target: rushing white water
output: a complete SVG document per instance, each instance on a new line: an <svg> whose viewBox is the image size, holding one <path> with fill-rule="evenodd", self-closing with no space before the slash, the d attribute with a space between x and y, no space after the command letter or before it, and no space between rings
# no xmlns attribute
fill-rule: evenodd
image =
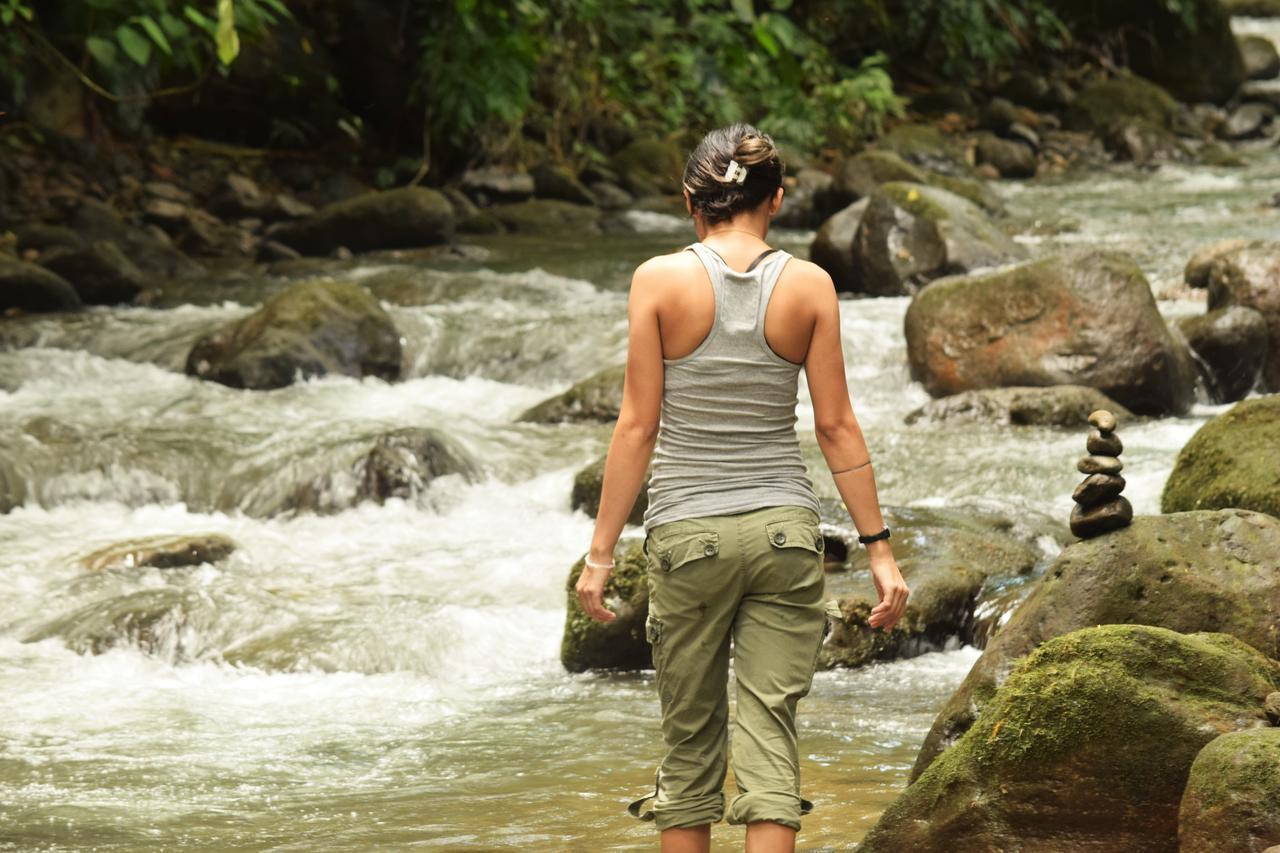
<svg viewBox="0 0 1280 853"><path fill-rule="evenodd" d="M580 241L494 237L483 260L335 264L328 274L356 279L385 297L404 338L410 378L399 383L326 377L270 392L239 391L182 376L184 353L199 334L249 310L248 294L279 289L281 281L235 282L237 299L177 308L96 309L75 317L11 321L0 337L0 495L22 493L0 530L0 849L351 849L392 848L648 849L653 829L624 815L625 802L645 792L660 754L656 700L649 675L566 675L557 661L568 568L590 541L592 520L568 508L572 475L606 449L608 426L520 424L522 410L625 355L625 290L636 261L692 240L678 219L637 214L640 233ZM901 418L928 398L908 377L902 326L906 298L845 300L842 321L852 399L876 459L883 503L946 506L968 502L1067 517L1082 441L1079 432L1025 427L904 425ZM1152 279L1167 317L1203 311L1203 302L1175 286L1183 262L1203 239L1280 233L1280 215L1262 203L1280 188L1280 154L1259 148L1243 171L1169 166L1152 173L1121 169L1088 180L999 185L1017 216L1033 223L1020 238L1039 253L1074 244L1114 246L1133 253ZM806 823L804 845L848 850L899 791L935 711L978 654L962 646L903 661L819 674L801 712L805 786L820 807ZM407 426L436 430L475 463L476 474L443 476L409 498L358 504L337 476L332 514L276 513L280 496L339 467L375 436ZM1199 406L1188 416L1124 423L1126 493L1140 513L1158 512L1159 494L1177 451L1215 407ZM103 545L159 534L227 534L240 547L217 566L87 572L79 561ZM834 496L812 437L812 407L802 382L799 427L818 490ZM792 232L781 243L800 253L812 235ZM720 826L715 837L730 844L737 831ZM1046 221L1068 226L1044 237Z"/></svg>

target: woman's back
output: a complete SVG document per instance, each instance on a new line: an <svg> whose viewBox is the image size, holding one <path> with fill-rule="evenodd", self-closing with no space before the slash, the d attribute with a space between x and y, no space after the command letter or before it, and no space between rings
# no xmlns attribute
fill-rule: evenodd
<svg viewBox="0 0 1280 853"><path fill-rule="evenodd" d="M699 257L713 286L714 310L710 329L692 352L677 358L665 358L661 418L644 522L646 530L668 521L701 516L730 514L767 506L798 505L818 510L818 503L804 466L795 430L798 373L802 364L786 359L771 348L765 334L765 319L776 284L792 255L777 249L762 255L750 270L738 271L706 244L696 243L687 248Z"/></svg>

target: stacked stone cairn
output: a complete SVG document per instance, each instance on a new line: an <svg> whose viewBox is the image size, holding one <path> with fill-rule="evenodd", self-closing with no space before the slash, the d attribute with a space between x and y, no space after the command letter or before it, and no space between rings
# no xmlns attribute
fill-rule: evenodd
<svg viewBox="0 0 1280 853"><path fill-rule="evenodd" d="M1118 458L1124 447L1116 432L1116 418L1110 411L1096 410L1087 417L1093 428L1089 434L1086 447L1088 454L1079 459L1077 469L1088 476L1076 487L1072 497L1076 504L1070 516L1070 528L1073 534L1082 539L1092 538L1129 525L1133 516L1132 505L1121 495L1126 481L1119 475L1124 465Z"/></svg>

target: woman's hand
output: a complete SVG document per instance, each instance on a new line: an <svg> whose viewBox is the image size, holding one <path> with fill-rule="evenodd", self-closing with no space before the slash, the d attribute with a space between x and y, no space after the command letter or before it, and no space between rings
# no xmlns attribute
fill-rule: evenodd
<svg viewBox="0 0 1280 853"><path fill-rule="evenodd" d="M616 613L604 607L603 602L603 592L608 579L611 573L611 569L597 569L584 565L576 584L575 589L581 607L593 620L606 623L616 619Z"/></svg>
<svg viewBox="0 0 1280 853"><path fill-rule="evenodd" d="M874 583L881 600L871 610L868 621L872 628L881 628L888 633L904 613L910 590L902 577L891 552L886 548L885 553L872 556L870 566Z"/></svg>

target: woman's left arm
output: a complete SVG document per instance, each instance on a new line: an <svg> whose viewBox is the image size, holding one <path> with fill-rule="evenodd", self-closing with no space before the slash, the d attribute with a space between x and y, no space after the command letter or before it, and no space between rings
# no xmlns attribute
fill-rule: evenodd
<svg viewBox="0 0 1280 853"><path fill-rule="evenodd" d="M660 279L653 259L640 265L634 273L628 299L628 350L621 407L608 450L604 469L600 503L588 557L593 563L611 564L615 546L639 494L657 437L664 377L657 309L657 285ZM610 570L584 567L576 586L579 602L590 617L601 622L611 621L617 615L603 606L603 592Z"/></svg>

